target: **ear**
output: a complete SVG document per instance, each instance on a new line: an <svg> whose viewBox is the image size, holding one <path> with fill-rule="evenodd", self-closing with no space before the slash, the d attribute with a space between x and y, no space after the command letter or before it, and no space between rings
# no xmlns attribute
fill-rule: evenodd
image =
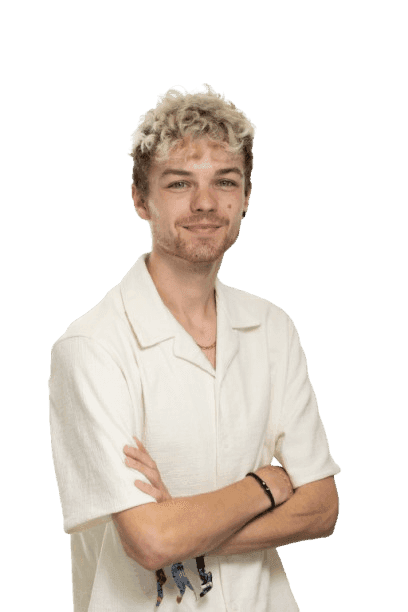
<svg viewBox="0 0 408 612"><path fill-rule="evenodd" d="M137 214L144 220L150 220L151 216L145 198L144 200L134 184L132 184L132 197Z"/></svg>

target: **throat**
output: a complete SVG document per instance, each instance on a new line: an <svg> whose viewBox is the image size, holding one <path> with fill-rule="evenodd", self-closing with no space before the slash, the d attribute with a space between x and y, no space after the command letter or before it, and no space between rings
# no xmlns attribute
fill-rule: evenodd
<svg viewBox="0 0 408 612"><path fill-rule="evenodd" d="M206 324L204 324L198 328L197 327L193 328L184 326L187 331L215 369L216 359L217 335L217 329L216 316L214 319Z"/></svg>
<svg viewBox="0 0 408 612"><path fill-rule="evenodd" d="M208 346L205 346L201 345L197 342L196 342L200 348L204 350L208 350L215 349L216 345L216 341L215 339L214 343Z"/></svg>
<svg viewBox="0 0 408 612"><path fill-rule="evenodd" d="M204 349L200 347L202 351L206 357L210 362L214 369L215 371L216 367L216 346L212 347L214 348L208 349Z"/></svg>

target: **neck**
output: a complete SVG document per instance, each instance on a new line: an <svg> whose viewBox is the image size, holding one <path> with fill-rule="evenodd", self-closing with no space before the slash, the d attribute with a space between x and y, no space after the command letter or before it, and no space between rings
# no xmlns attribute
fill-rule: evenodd
<svg viewBox="0 0 408 612"><path fill-rule="evenodd" d="M172 256L165 256L153 250L146 259L146 265L158 292L165 305L178 319L182 319L193 325L209 319L215 316L215 296L214 291L216 277L223 258L214 262L193 264L180 258Z"/></svg>

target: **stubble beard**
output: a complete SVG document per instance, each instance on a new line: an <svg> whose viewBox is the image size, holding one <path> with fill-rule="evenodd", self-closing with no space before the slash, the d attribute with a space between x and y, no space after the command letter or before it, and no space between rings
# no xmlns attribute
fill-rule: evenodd
<svg viewBox="0 0 408 612"><path fill-rule="evenodd" d="M218 242L217 238L206 238L201 240L194 237L190 240L182 239L180 230L177 237L171 236L159 236L154 227L152 227L153 242L163 251L167 253L180 258L191 263L213 263L222 258L224 254L236 241L239 235L239 231L240 227L235 228L233 234L227 233L222 243Z"/></svg>

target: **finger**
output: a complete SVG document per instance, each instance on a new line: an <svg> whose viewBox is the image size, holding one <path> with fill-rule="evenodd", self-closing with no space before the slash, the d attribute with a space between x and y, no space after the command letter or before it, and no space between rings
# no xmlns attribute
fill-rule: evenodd
<svg viewBox="0 0 408 612"><path fill-rule="evenodd" d="M134 484L137 488L153 497L157 500L158 502L160 497L160 493L156 488L149 484L139 480L135 480Z"/></svg>
<svg viewBox="0 0 408 612"><path fill-rule="evenodd" d="M125 460L125 464L129 467L133 468L142 473L147 477L147 472L150 471L150 468L141 462L131 457L126 457Z"/></svg>
<svg viewBox="0 0 408 612"><path fill-rule="evenodd" d="M125 459L125 464L128 466L141 472L142 472L145 476L148 471L152 470L142 462L136 459L127 456Z"/></svg>
<svg viewBox="0 0 408 612"><path fill-rule="evenodd" d="M152 485L159 485L158 479L159 480L157 472L153 469L147 466L143 463L130 457L126 457L125 462L127 466L140 472L146 476Z"/></svg>
<svg viewBox="0 0 408 612"><path fill-rule="evenodd" d="M141 457L141 453L140 452L137 448L126 445L123 449L124 454L129 457L136 459L137 457Z"/></svg>
<svg viewBox="0 0 408 612"><path fill-rule="evenodd" d="M136 442L138 447L140 451L144 453L150 457L150 455L146 448L141 441L136 436L132 436Z"/></svg>
<svg viewBox="0 0 408 612"><path fill-rule="evenodd" d="M135 436L132 436L134 440L135 440L137 444L140 449L145 451L147 452L143 444L140 439Z"/></svg>
<svg viewBox="0 0 408 612"><path fill-rule="evenodd" d="M137 448L126 445L123 449L124 454L128 457L132 458L139 461L144 464L148 467L152 469L156 469L156 465L154 461L147 455Z"/></svg>
<svg viewBox="0 0 408 612"><path fill-rule="evenodd" d="M133 436L134 440L136 441L139 452L143 453L146 457L145 462L150 467L155 468L156 464L143 444L136 436Z"/></svg>
<svg viewBox="0 0 408 612"><path fill-rule="evenodd" d="M135 441L140 452L144 453L145 454L150 457L150 456L146 448L143 444L136 436L132 436Z"/></svg>

